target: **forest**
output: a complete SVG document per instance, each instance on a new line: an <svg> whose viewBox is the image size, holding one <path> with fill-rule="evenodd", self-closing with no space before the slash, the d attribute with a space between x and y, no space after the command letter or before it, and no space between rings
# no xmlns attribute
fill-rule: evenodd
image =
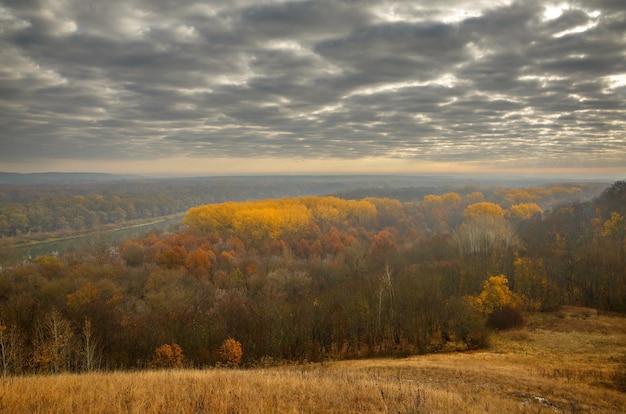
<svg viewBox="0 0 626 414"><path fill-rule="evenodd" d="M0 255L0 357L3 375L160 367L204 367L218 364L252 366L283 361L317 361L478 349L489 346L489 331L507 329L523 323L525 313L552 311L564 304L591 307L601 312L626 312L626 182L618 181L589 197L595 185L570 184L507 188L467 186L411 197L364 196L365 190L338 189L335 195L302 195L272 198L250 197L237 201L212 201L189 206L182 225L166 232L156 232L112 246L102 245L85 251L39 257L21 264L12 260L10 244L4 243ZM127 213L131 209L120 193L103 198ZM99 202L96 195L76 200L76 206Z"/></svg>
<svg viewBox="0 0 626 414"><path fill-rule="evenodd" d="M209 203L331 193L350 188L367 188L414 182L406 177L393 177L385 178L361 176L349 177L322 176L318 177L263 176L259 177L208 177L162 178L113 175L64 173L54 174L18 174L0 173L0 237L18 237L22 240L36 240L98 230L104 227L118 225L135 220L151 219L184 212L192 206Z"/></svg>
<svg viewBox="0 0 626 414"><path fill-rule="evenodd" d="M324 194L334 194L342 198L363 198L371 196L392 198L404 201L417 201L427 194L438 194L448 188L452 191L468 191L468 186L451 177L369 176L290 176L161 178L114 175L66 173L62 174L18 174L0 173L0 237L11 237L23 242L44 240L51 237L62 237L81 232L90 232L132 221L145 220L186 212L189 208L202 204ZM605 184L594 182L577 185L578 191L570 192L569 196L572 201L598 194ZM499 188L487 186L485 181L481 180L482 191L487 195ZM566 201L564 192L558 197L561 202Z"/></svg>

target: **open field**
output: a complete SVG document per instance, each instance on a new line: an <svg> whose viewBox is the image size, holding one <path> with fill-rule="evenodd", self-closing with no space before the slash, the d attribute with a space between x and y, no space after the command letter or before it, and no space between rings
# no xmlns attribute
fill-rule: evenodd
<svg viewBox="0 0 626 414"><path fill-rule="evenodd" d="M0 413L145 413L358 413L516 413L622 413L626 411L626 393L619 391L615 373L626 373L626 318L617 316L598 316L594 311L577 308L564 308L558 314L530 314L525 329L493 335L491 348L487 351L429 355L407 358L346 361L242 370L222 369L71 374L48 376L9 377L0 380Z"/></svg>

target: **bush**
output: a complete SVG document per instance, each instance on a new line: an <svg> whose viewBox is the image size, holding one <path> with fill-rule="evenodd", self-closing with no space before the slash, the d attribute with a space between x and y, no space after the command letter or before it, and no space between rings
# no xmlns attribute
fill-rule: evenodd
<svg viewBox="0 0 626 414"><path fill-rule="evenodd" d="M228 366L233 367L239 366L241 362L242 357L243 353L241 343L237 341L233 338L228 338L223 342L218 351L220 358L221 362Z"/></svg>
<svg viewBox="0 0 626 414"><path fill-rule="evenodd" d="M153 356L152 364L154 367L161 368L179 368L183 367L185 359L183 352L181 348L178 344L175 343L171 344L164 344L155 349L154 358Z"/></svg>
<svg viewBox="0 0 626 414"><path fill-rule="evenodd" d="M484 349L489 347L489 333L485 326L484 316L482 315L472 306L465 300L457 299L459 300L451 300L448 310L449 317L446 335L452 337L456 341L463 343L469 349Z"/></svg>
<svg viewBox="0 0 626 414"><path fill-rule="evenodd" d="M515 307L507 305L494 310L488 315L487 324L488 327L498 330L504 330L522 326L524 322L524 319L521 311Z"/></svg>

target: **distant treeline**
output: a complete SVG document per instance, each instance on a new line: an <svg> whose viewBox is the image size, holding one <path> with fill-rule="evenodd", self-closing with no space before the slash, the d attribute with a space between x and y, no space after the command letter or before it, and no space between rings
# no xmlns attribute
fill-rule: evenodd
<svg viewBox="0 0 626 414"><path fill-rule="evenodd" d="M352 200L329 196L312 196L210 204L190 208L185 218L186 227L175 232L155 233L114 246L92 246L84 252L63 256L43 256L19 265L11 261L9 244L0 248L0 362L5 374L135 368L168 365L208 366L222 360L224 344L240 344L244 365L263 364L282 359L304 361L472 349L488 346L489 328L506 329L522 322L524 311L553 311L563 304L587 306L604 311L626 312L626 181L613 184L592 200L554 204L584 190L574 186L522 189L499 189L489 195L502 201L496 204L480 191L429 193L416 202L377 197ZM548 212L541 203L553 206Z"/></svg>
<svg viewBox="0 0 626 414"><path fill-rule="evenodd" d="M82 175L65 174L61 175L39 174L29 180L21 175L13 175L0 186L0 237L5 237L55 232L68 233L90 231L107 224L118 224L131 220L146 219L184 212L191 207L200 204L301 195L331 193L352 185L383 185L375 179L334 179L330 177L216 177L169 179L133 179L96 181L79 179Z"/></svg>
<svg viewBox="0 0 626 414"><path fill-rule="evenodd" d="M430 186L420 187L405 187L412 180L408 177L393 178L355 177L229 177L170 179L135 179L90 181L79 174L38 174L33 177L12 174L0 187L0 237L31 236L50 234L63 235L79 232L93 231L104 225L115 225L134 220L143 220L183 212L192 207L201 204L319 194L336 194L341 197L357 199L373 195L408 201L421 200L424 195L445 191L445 187L438 189ZM563 196L568 195L572 201L590 198L600 192L603 186L599 184L578 184L566 186L564 193L558 194L552 189L538 189L544 194L534 194L529 198L540 203L548 203L550 198L563 201ZM506 201L499 196L497 188L481 188L488 200ZM456 190L462 194L472 191L472 187L458 185ZM101 180L109 176L95 175Z"/></svg>

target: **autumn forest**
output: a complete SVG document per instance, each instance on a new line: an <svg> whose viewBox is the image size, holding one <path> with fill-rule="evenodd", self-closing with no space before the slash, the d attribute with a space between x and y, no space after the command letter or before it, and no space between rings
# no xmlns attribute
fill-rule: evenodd
<svg viewBox="0 0 626 414"><path fill-rule="evenodd" d="M519 326L527 313L551 311L565 304L595 308L601 313L626 311L626 182L549 184L530 187L502 187L471 184L418 189L375 187L355 189L357 184L323 187L316 180L296 189L296 185L268 195L267 187L252 185L234 195L203 197L196 184L162 186L164 193L152 193L131 182L97 193L83 191L75 184L37 198L41 191L4 190L0 195L0 366L3 375L160 367L253 366L278 363L406 355L487 348L491 331ZM100 225L157 216L186 211L181 224L118 244L98 243L79 250L16 261L15 242L47 232L89 231ZM57 209L66 222L55 220Z"/></svg>

